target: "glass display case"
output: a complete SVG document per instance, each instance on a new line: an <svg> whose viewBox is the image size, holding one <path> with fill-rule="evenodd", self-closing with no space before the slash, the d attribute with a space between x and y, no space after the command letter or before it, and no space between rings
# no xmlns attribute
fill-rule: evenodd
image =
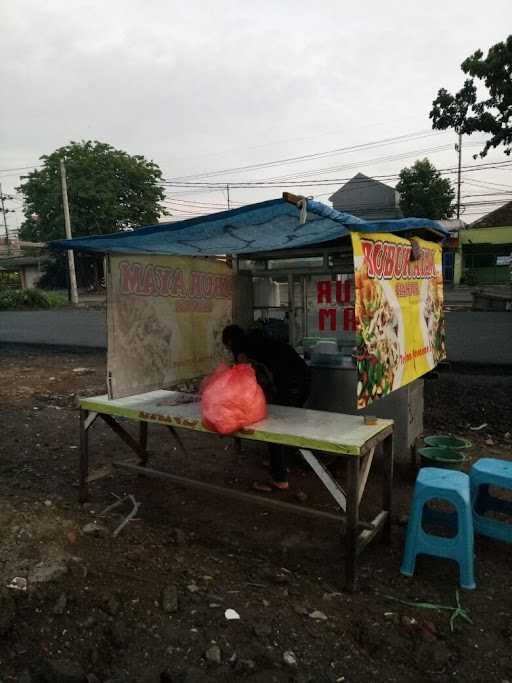
<svg viewBox="0 0 512 683"><path fill-rule="evenodd" d="M352 414L369 412L380 417L393 419L395 423L395 451L398 460L409 460L416 440L423 431L423 379L416 380L373 404L369 409L357 410L356 392L357 376L353 355L356 343L355 316L355 288L352 249L345 246L320 250L314 254L294 250L294 257L290 259L290 253L259 255L250 259L238 257L238 271L244 274L244 286L252 286L252 295L246 298L253 303L252 323L269 335L291 343L312 367L312 384L308 407L316 409Z"/></svg>
<svg viewBox="0 0 512 683"><path fill-rule="evenodd" d="M338 367L352 367L352 355L355 344L354 283L351 258L344 258L338 253L316 256L261 260L239 260L240 271L248 270L252 271L253 295L253 322L271 336L275 336L292 344L311 364Z"/></svg>

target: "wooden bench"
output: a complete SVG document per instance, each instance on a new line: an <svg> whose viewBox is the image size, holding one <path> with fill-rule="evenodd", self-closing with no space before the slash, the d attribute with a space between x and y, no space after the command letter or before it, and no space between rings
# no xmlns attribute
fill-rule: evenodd
<svg viewBox="0 0 512 683"><path fill-rule="evenodd" d="M388 543L390 539L393 466L393 424L392 420L378 419L374 425L364 425L364 417L335 413L270 405L266 419L233 435L234 439L259 441L297 447L306 461L337 504L340 515L263 496L216 485L149 468L147 446L149 423L161 424L171 431L181 449L186 450L179 434L180 430L208 431L202 425L199 404L194 396L161 390L109 401L107 395L80 399L80 502L87 500L89 483L103 476L89 472L89 432L98 416L134 451L138 459L136 463L125 460L112 462L112 466L152 477L168 479L172 483L226 496L284 511L337 521L344 526L346 547L345 570L345 585L350 591L355 588L357 556L380 533ZM373 520L367 521L360 520L359 509L376 450L381 452L383 457L382 508ZM347 460L348 480L345 491L321 462L322 456L333 454ZM137 440L118 422L119 417L139 422L139 435Z"/></svg>

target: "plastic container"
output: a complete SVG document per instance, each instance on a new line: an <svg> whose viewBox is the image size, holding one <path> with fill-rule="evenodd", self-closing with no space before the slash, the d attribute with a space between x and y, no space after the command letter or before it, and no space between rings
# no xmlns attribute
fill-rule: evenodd
<svg viewBox="0 0 512 683"><path fill-rule="evenodd" d="M344 359L343 354L335 352L325 352L317 351L315 347L311 355L311 363L314 365L332 367L342 367Z"/></svg>
<svg viewBox="0 0 512 683"><path fill-rule="evenodd" d="M421 459L421 465L428 467L436 467L440 468L460 470L467 459L467 456L459 450L450 449L446 447L424 447L424 448L417 449Z"/></svg>
<svg viewBox="0 0 512 683"><path fill-rule="evenodd" d="M316 337L304 337L302 346L303 346L304 357L307 359L311 358L312 351L317 344L322 341L326 341L326 338ZM336 341L335 338L331 339L327 337L327 341Z"/></svg>
<svg viewBox="0 0 512 683"><path fill-rule="evenodd" d="M442 448L446 448L454 450L464 450L472 447L472 443L465 439L451 435L434 435L425 437L424 440L425 444L430 447Z"/></svg>
<svg viewBox="0 0 512 683"><path fill-rule="evenodd" d="M338 346L335 340L322 340L317 342L312 351L312 354L318 353L324 355L334 355L338 354Z"/></svg>

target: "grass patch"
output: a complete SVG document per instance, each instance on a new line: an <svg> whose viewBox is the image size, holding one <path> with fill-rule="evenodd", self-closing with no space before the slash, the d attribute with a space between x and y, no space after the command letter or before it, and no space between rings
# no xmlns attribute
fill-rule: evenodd
<svg viewBox="0 0 512 683"><path fill-rule="evenodd" d="M49 301L51 308L61 307L70 305L69 299L68 292L64 290L39 290L45 294Z"/></svg>
<svg viewBox="0 0 512 683"><path fill-rule="evenodd" d="M21 310L41 310L60 307L68 304L67 292L57 291L45 291L37 289L0 289L0 311Z"/></svg>

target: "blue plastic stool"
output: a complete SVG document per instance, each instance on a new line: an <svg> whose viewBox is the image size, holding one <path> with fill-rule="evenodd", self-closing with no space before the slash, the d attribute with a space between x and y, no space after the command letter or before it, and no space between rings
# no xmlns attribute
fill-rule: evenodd
<svg viewBox="0 0 512 683"><path fill-rule="evenodd" d="M488 486L495 485L512 491L512 462L493 458L483 458L475 462L470 471L471 487L471 497L473 509L473 520L475 533L482 534L504 542L512 543L512 523L502 522L485 516L485 512L492 511L507 514L512 518L512 503L490 495Z"/></svg>
<svg viewBox="0 0 512 683"><path fill-rule="evenodd" d="M417 554L425 554L457 560L459 566L461 587L472 590L476 587L473 568L474 562L473 549L474 545L473 524L470 497L470 478L462 472L439 468L422 468L417 477L413 495L410 518L408 523L404 556L400 571L407 576L414 575ZM458 522L456 535L450 538L426 533L422 527L424 507L431 499L442 499L455 507ZM453 516L447 512L447 520ZM435 516L438 520L442 513Z"/></svg>

